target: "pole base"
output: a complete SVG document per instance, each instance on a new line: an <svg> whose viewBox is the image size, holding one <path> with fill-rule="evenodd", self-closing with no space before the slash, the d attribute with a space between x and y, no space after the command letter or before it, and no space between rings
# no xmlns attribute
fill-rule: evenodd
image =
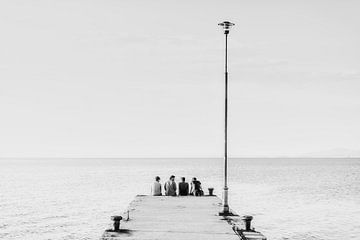
<svg viewBox="0 0 360 240"><path fill-rule="evenodd" d="M219 215L222 216L227 216L231 215L229 206L226 204L224 204L223 207L222 211L219 212Z"/></svg>
<svg viewBox="0 0 360 240"><path fill-rule="evenodd" d="M223 205L222 209L219 213L219 216L239 216L239 215L230 211L229 205Z"/></svg>
<svg viewBox="0 0 360 240"><path fill-rule="evenodd" d="M229 216L239 216L239 215L234 213L230 211L220 211L219 214L219 216L226 216L224 217Z"/></svg>
<svg viewBox="0 0 360 240"><path fill-rule="evenodd" d="M225 212L221 211L220 213L219 211L219 216L232 216L232 213L230 212Z"/></svg>

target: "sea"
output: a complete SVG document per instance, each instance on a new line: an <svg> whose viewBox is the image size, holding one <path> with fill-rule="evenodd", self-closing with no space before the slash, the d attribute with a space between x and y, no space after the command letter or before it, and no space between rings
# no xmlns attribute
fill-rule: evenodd
<svg viewBox="0 0 360 240"><path fill-rule="evenodd" d="M183 176L188 180L195 176L200 180L205 191L210 187L215 188L214 193L221 197L222 193L224 173L223 158L192 158L107 159L50 159L42 158L40 159L0 159L0 239L12 240L17 239L25 240L30 239L44 240L49 239L69 240L74 239L99 239L104 231L112 226L110 216L123 213L134 197L139 194L149 194L155 176L160 176L162 184L172 175L176 175L176 182ZM231 209L242 215L250 215L254 217L253 226L270 240L337 240L341 239L352 240L360 240L360 159L352 158L304 158L230 158L228 168L229 202Z"/></svg>

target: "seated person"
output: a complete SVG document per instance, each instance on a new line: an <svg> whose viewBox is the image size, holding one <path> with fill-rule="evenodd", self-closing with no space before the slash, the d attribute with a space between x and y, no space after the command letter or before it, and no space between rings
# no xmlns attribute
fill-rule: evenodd
<svg viewBox="0 0 360 240"><path fill-rule="evenodd" d="M190 195L198 196L202 196L203 194L202 188L201 186L201 182L199 181L194 177L192 180L191 187Z"/></svg>
<svg viewBox="0 0 360 240"><path fill-rule="evenodd" d="M160 181L160 177L158 176L156 176L155 181L153 184L151 191L151 194L154 196L161 196L162 194L161 188L162 189L161 185L159 181Z"/></svg>
<svg viewBox="0 0 360 240"><path fill-rule="evenodd" d="M182 182L179 183L179 196L187 196L189 193L189 185L186 181L185 183L185 177L180 178L182 179Z"/></svg>
<svg viewBox="0 0 360 240"><path fill-rule="evenodd" d="M173 174L165 184L164 187L165 191L165 195L168 196L176 196L177 194L176 195L177 186L175 182L175 177Z"/></svg>

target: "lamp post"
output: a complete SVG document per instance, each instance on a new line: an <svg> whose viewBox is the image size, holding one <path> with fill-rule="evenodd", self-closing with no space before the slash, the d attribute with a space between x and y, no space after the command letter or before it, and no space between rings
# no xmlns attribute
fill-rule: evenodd
<svg viewBox="0 0 360 240"><path fill-rule="evenodd" d="M228 143L227 145L228 139L227 133L228 115L228 81L227 60L227 43L229 31L231 27L235 25L235 24L228 21L224 21L224 22L218 24L218 25L223 27L224 32L225 36L225 114L224 137L225 135L224 142L224 179L223 200L223 208L221 212L220 211L220 215L231 215L230 210L228 202L228 190L227 179L228 157Z"/></svg>

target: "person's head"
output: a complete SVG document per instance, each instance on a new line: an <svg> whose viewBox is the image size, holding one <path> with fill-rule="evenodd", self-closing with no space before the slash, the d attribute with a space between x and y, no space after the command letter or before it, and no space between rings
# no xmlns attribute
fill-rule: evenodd
<svg viewBox="0 0 360 240"><path fill-rule="evenodd" d="M160 181L160 177L158 176L156 176L155 179L156 181Z"/></svg>
<svg viewBox="0 0 360 240"><path fill-rule="evenodd" d="M174 181L175 180L175 176L173 175L171 175L169 179L172 181Z"/></svg>
<svg viewBox="0 0 360 240"><path fill-rule="evenodd" d="M185 182L185 177L183 177L181 178L182 182Z"/></svg>
<svg viewBox="0 0 360 240"><path fill-rule="evenodd" d="M192 181L196 181L197 180L196 177L193 177Z"/></svg>

